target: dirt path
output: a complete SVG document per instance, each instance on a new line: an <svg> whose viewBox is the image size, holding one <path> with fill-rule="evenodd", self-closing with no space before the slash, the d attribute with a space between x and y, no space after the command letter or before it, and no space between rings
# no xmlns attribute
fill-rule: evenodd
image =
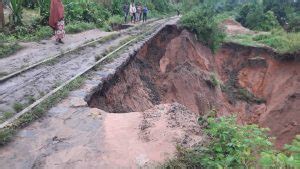
<svg viewBox="0 0 300 169"><path fill-rule="evenodd" d="M17 103L28 105L32 100L36 100L49 92L53 89L82 71L96 62L96 57L100 56L103 53L109 48L118 46L121 41L126 39L130 35L135 36L140 34L145 31L144 26L140 28L127 31L123 32L121 36L114 40L107 42L103 44L97 44L93 46L86 47L78 51L66 54L66 55L51 62L46 65L44 64L23 73L19 76L14 77L5 82L0 84L0 115L5 112L15 112L13 105ZM161 24L164 21L160 20L152 23L149 23L148 27L154 27Z"/></svg>
<svg viewBox="0 0 300 169"><path fill-rule="evenodd" d="M74 49L83 44L92 40L105 36L112 34L112 32L105 32L95 29L91 30L77 34L67 35L65 39L65 44L61 45L55 45L53 38L39 42L21 43L21 46L25 48L19 51L13 55L5 58L0 59L0 74L9 74L28 66L58 54L69 49Z"/></svg>
<svg viewBox="0 0 300 169"><path fill-rule="evenodd" d="M91 80L87 80L83 86L79 89L70 93L70 96L47 112L45 117L35 122L18 132L17 137L8 145L0 148L0 166L4 169L34 169L46 168L53 169L70 168L77 169L87 168L91 169L106 168L135 168L149 166L172 156L175 149L175 145L180 142L185 135L193 135L192 128L197 124L195 114L178 104L160 105L144 112L138 112L122 114L108 114L102 110L88 107L84 99L93 86L98 86L99 79L107 79L108 76L112 76L113 69L119 69L114 65L124 64L124 60L132 55L129 49L111 63L104 66L101 69L91 73ZM179 116L173 115L179 112ZM186 119L190 123L185 123Z"/></svg>

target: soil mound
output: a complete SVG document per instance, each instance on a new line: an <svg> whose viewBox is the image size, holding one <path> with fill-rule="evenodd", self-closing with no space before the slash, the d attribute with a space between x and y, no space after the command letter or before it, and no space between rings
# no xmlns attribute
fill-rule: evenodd
<svg viewBox="0 0 300 169"><path fill-rule="evenodd" d="M244 27L238 22L232 19L227 19L222 22L222 26L225 27L225 32L230 35L247 34L254 34L255 32L248 29Z"/></svg>
<svg viewBox="0 0 300 169"><path fill-rule="evenodd" d="M104 146L105 148L103 156L104 167L109 168L128 168L153 167L163 162L174 155L176 151L176 145L181 145L186 147L190 147L202 140L201 128L197 123L197 119L196 115L185 107L177 103L173 103L171 104L166 104L158 105L150 109L143 112L137 112L118 114L107 114L107 115L104 121Z"/></svg>

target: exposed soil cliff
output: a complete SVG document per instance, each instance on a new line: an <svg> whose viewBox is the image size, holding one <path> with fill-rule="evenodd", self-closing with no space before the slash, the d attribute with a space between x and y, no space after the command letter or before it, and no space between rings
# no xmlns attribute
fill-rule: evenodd
<svg viewBox="0 0 300 169"><path fill-rule="evenodd" d="M275 58L283 58L278 56L273 52L265 49L246 47L234 44L225 44L215 55L206 47L197 42L194 35L185 30L181 30L174 26L168 26L154 38L146 44L126 66L110 81L104 84L100 92L95 93L89 103L90 106L99 108L112 113L141 112L152 108L156 105L177 102L185 106L195 113L201 115L205 114L211 109L217 109L220 117L222 115L237 114L240 123L256 123L271 129L270 134L277 138L276 144L279 148L284 144L290 142L296 134L300 134L300 62L292 59L280 60ZM214 81L219 78L222 83L216 87Z"/></svg>

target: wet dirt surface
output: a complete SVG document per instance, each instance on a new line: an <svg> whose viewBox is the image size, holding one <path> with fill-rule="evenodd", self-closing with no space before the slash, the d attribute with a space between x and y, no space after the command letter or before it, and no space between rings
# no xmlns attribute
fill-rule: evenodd
<svg viewBox="0 0 300 169"><path fill-rule="evenodd" d="M10 74L33 64L55 55L59 54L63 51L70 50L68 49L73 49L89 41L105 36L112 34L112 32L105 32L95 29L96 30L91 30L77 34L70 34L72 35L67 34L64 40L65 44L61 45L55 45L54 37L48 40L43 40L39 42L23 43L19 44L24 48L20 51L11 56L4 58L0 59L0 73Z"/></svg>
<svg viewBox="0 0 300 169"><path fill-rule="evenodd" d="M68 80L79 73L83 71L88 67L92 65L96 62L95 57L102 54L108 48L112 46L117 46L120 41L124 40L128 36L122 36L122 37L107 43L103 44L99 44L94 47L87 47L82 50L68 54L65 56L54 61L55 63L51 63L44 65L39 66L32 70L26 72L19 76L0 84L0 112L11 112L15 111L12 108L14 103L19 103L26 104L29 102L28 98L33 98L37 99L50 92L53 88L57 87L64 82Z"/></svg>
<svg viewBox="0 0 300 169"><path fill-rule="evenodd" d="M14 168L19 169L42 168L105 168L119 168L118 166L125 168L138 168L136 167L152 164L149 160L155 160L162 161L163 157L167 157L171 156L175 149L175 143L182 139L188 130L192 137L193 126L197 126L195 115L183 106L177 104L171 105L164 105L158 106L148 111L130 114L124 114L124 116L119 118L98 109L88 107L84 100L86 91L91 90L91 84L94 84L93 80L99 79L100 74L105 74L106 71L112 71L108 66L107 70L101 70L88 80L84 86L77 90L70 93L70 96L47 112L46 116L28 126L20 131L12 142L6 146L0 148L0 160L1 168L7 169ZM121 151L114 151L118 144L126 145L129 143L132 147L123 147ZM122 162L127 156L126 152L129 148L131 157L124 166ZM160 126L164 126L164 134L158 133ZM151 115L153 111L157 114L157 118ZM128 129L135 132L127 132L121 129ZM115 158L116 153L124 156ZM175 112L180 112L181 116L174 115ZM116 132L123 134L124 138L120 135L114 134ZM148 152L149 148L148 144L154 149ZM172 119L176 119L178 123L174 124ZM150 139L138 139L141 137L145 138L145 136ZM118 162L112 163L113 160L121 160ZM189 125L185 125L185 121L189 121ZM138 143L137 147L130 143ZM119 58L113 62L120 62ZM152 125L146 127L146 123ZM164 141L159 139L164 137ZM161 146L161 150L156 148ZM175 136L174 132L179 133ZM183 116L187 118L180 118ZM130 48L127 52L131 51Z"/></svg>
<svg viewBox="0 0 300 169"><path fill-rule="evenodd" d="M20 75L0 84L0 115L5 112L15 112L12 106L16 103L20 103L26 105L28 105L32 99L36 100L49 92L63 83L84 70L88 67L92 65L96 62L96 57L101 56L102 52L103 53L111 47L118 46L121 41L129 37L129 35L135 36L143 31L141 29L137 30L132 30L129 32L125 33L117 39L107 42L103 44L97 44L93 46L86 47L83 49L67 54L64 56L46 64L41 65ZM150 27L161 24L161 21L159 22L150 23L149 26Z"/></svg>
<svg viewBox="0 0 300 169"><path fill-rule="evenodd" d="M177 103L169 104L158 105L150 109L143 112L136 112L116 114L112 113L107 114L103 123L104 129L104 154L103 152L104 162L108 166L104 168L133 168L146 167L153 168L160 163L162 163L167 159L173 157L176 151L176 145L180 145L190 147L197 143L201 142L202 138L201 128L197 123L197 118L196 114L190 111L185 107Z"/></svg>

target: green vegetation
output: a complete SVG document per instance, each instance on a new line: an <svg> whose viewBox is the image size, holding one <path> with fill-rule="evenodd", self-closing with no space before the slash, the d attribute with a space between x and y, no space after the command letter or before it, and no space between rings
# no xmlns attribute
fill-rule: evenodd
<svg viewBox="0 0 300 169"><path fill-rule="evenodd" d="M219 79L218 81L217 75L214 73L213 72L210 76L210 80L209 81L212 86L215 87L219 86L221 82L220 81Z"/></svg>
<svg viewBox="0 0 300 169"><path fill-rule="evenodd" d="M262 168L260 167L269 168L300 168L300 137L298 136L292 145L286 145L286 151L282 152L278 152L274 148L270 138L265 133L266 129L262 129L255 125L238 125L235 117L221 117L219 118L209 117L205 120L201 119L200 121L202 125L205 124L205 132L209 139L203 145L199 145L189 149L178 147L178 152L176 158L169 161L164 165L164 168Z"/></svg>
<svg viewBox="0 0 300 169"><path fill-rule="evenodd" d="M16 51L22 48L21 47L21 46L16 43L0 43L0 58L3 58L8 56L12 54Z"/></svg>
<svg viewBox="0 0 300 169"><path fill-rule="evenodd" d="M66 33L70 33L70 34L74 33L78 33L86 30L95 29L96 27L93 23L79 22L75 22L71 24L68 24L65 28Z"/></svg>
<svg viewBox="0 0 300 169"><path fill-rule="evenodd" d="M115 16L112 16L108 19L107 24L110 25L111 28L113 29L117 27L119 25L124 23L124 20L122 16L118 15L113 15Z"/></svg>
<svg viewBox="0 0 300 169"><path fill-rule="evenodd" d="M17 112L19 112L23 110L25 106L21 103L17 102L15 104L14 102L13 109Z"/></svg>
<svg viewBox="0 0 300 169"><path fill-rule="evenodd" d="M299 42L300 37L300 33L292 33L294 32L289 33L281 29L282 30L273 30L272 32L268 33L252 34L254 35L248 34L249 35L244 34L233 36L228 36L225 41L231 42L235 42L243 45L252 46L261 46L265 45L269 46L273 48L279 53L283 54L284 53L293 53L299 51L300 47L300 40Z"/></svg>
<svg viewBox="0 0 300 169"><path fill-rule="evenodd" d="M12 112L4 112L2 116L1 118L0 116L0 121L1 123L10 118L14 115L13 114Z"/></svg>
<svg viewBox="0 0 300 169"><path fill-rule="evenodd" d="M269 31L275 28L279 28L279 23L273 11L270 11L264 12L263 6L262 6L258 4L248 4L244 5L240 12L238 18L237 16L237 21L238 21L245 26L253 30L265 31Z"/></svg>
<svg viewBox="0 0 300 169"><path fill-rule="evenodd" d="M219 26L219 24L214 17L215 16L215 12L210 8L203 7L201 8L196 8L188 13L182 17L180 22L183 27L188 29L196 34L199 41L205 44L210 47L213 52L215 52L219 48L225 37L225 35L222 30Z"/></svg>

